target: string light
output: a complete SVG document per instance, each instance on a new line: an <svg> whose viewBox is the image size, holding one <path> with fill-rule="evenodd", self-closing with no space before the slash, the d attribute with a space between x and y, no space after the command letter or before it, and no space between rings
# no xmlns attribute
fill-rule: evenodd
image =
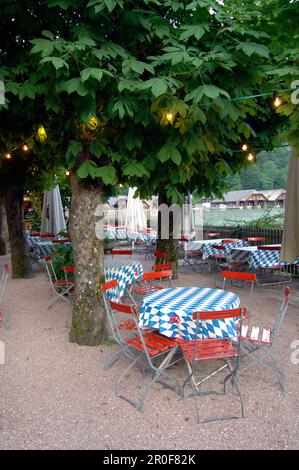
<svg viewBox="0 0 299 470"><path fill-rule="evenodd" d="M274 101L273 104L277 109L282 103L282 101L280 97L278 96L277 95Z"/></svg>
<svg viewBox="0 0 299 470"><path fill-rule="evenodd" d="M5 156L6 159L11 159L11 154L10 153L6 153Z"/></svg>
<svg viewBox="0 0 299 470"><path fill-rule="evenodd" d="M252 162L256 159L255 158L254 154L250 153L247 155L247 161Z"/></svg>
<svg viewBox="0 0 299 470"><path fill-rule="evenodd" d="M38 127L38 131L37 131L40 142L45 142L47 138L47 134L45 129L43 125L41 125Z"/></svg>
<svg viewBox="0 0 299 470"><path fill-rule="evenodd" d="M166 114L166 118L168 122L172 122L174 117L173 114L174 113L168 112Z"/></svg>
<svg viewBox="0 0 299 470"><path fill-rule="evenodd" d="M247 144L243 144L241 148L242 148L243 151L247 151L248 149L248 145Z"/></svg>
<svg viewBox="0 0 299 470"><path fill-rule="evenodd" d="M66 176L69 176L70 175L70 171L68 169L65 173Z"/></svg>
<svg viewBox="0 0 299 470"><path fill-rule="evenodd" d="M22 150L25 152L28 152L29 150L29 146L28 148L27 144L23 144L22 146Z"/></svg>

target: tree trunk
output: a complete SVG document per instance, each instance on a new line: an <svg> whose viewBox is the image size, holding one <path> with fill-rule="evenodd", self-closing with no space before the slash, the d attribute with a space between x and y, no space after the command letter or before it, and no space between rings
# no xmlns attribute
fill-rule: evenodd
<svg viewBox="0 0 299 470"><path fill-rule="evenodd" d="M23 199L23 192L10 189L6 191L5 201L6 207L7 222L9 234L9 240L11 251L12 275L13 278L26 278L32 275L32 269L28 246L27 245L24 233L24 222Z"/></svg>
<svg viewBox="0 0 299 470"><path fill-rule="evenodd" d="M174 239L175 232L174 227L174 219L173 214L170 210L168 218L169 224L169 238L167 239L162 238L162 223L167 223L166 219L162 221L161 213L159 210L158 217L158 229L157 250L168 254L168 261L173 263L173 278L176 279L178 278L178 271L179 249L179 243L178 239ZM160 192L158 198L159 208L162 204L171 205L167 199L166 194Z"/></svg>
<svg viewBox="0 0 299 470"><path fill-rule="evenodd" d="M6 253L6 219L5 206L5 202L3 198L0 198L0 255L5 255Z"/></svg>
<svg viewBox="0 0 299 470"><path fill-rule="evenodd" d="M72 324L70 334L70 341L82 345L98 345L103 343L107 338L105 317L103 304L97 291L98 286L103 282L104 278L104 264L103 240L98 239L95 232L97 221L96 208L101 202L102 191L100 187L92 184L78 182L76 176L76 168L74 168L71 177L72 195L70 213L70 232L74 253L75 269L75 294L74 298Z"/></svg>

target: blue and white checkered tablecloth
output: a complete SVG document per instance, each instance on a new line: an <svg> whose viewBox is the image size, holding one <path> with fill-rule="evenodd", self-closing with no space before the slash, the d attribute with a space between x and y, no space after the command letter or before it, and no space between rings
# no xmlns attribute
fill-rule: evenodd
<svg viewBox="0 0 299 470"><path fill-rule="evenodd" d="M141 263L137 261L131 260L122 256L122 260L113 259L104 261L104 271L105 281L109 281L113 279L117 279L119 287L119 297L116 289L111 289L110 292L107 292L107 297L114 301L119 301L120 299L124 294L126 287L132 284L136 279L141 279L143 272L143 267Z"/></svg>
<svg viewBox="0 0 299 470"><path fill-rule="evenodd" d="M156 240L156 233L154 232L147 234L139 232L134 232L128 231L125 229L120 229L112 227L111 227L107 229L104 229L104 235L108 237L109 239L113 239L126 240L126 239L135 241L139 240L148 243L150 243Z"/></svg>
<svg viewBox="0 0 299 470"><path fill-rule="evenodd" d="M192 316L195 311L214 311L238 308L240 304L240 299L236 294L223 290L217 289L188 287L190 288L171 288L165 289L151 293L145 296L140 310L139 323L140 327L147 327L156 329L162 334L171 338L181 338L185 340L191 340L195 339L196 329L196 323L193 319ZM235 319L225 319L221 320L216 320L202 321L201 324L203 337L210 338L224 338L236 336L235 323Z"/></svg>
<svg viewBox="0 0 299 470"><path fill-rule="evenodd" d="M280 262L280 250L258 250L258 246L250 246L252 247L243 248L239 247L234 249L234 251L242 253L246 255L248 260L249 265L251 268L258 269L269 268L274 267L274 268L282 265L287 266L291 263ZM299 264L299 257L297 259L294 264Z"/></svg>
<svg viewBox="0 0 299 470"><path fill-rule="evenodd" d="M210 241L204 245L203 250L203 257L206 258L210 257L211 255L218 254L223 254L223 251L213 248L213 245L224 245L228 254L230 254L235 247L240 246L248 246L248 242L244 240L236 240L235 242L231 243L227 243L223 244L222 240L219 244L218 240L215 244L215 241L212 240Z"/></svg>

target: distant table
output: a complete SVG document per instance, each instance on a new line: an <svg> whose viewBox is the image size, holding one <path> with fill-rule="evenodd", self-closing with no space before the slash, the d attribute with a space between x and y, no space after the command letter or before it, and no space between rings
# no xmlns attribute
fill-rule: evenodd
<svg viewBox="0 0 299 470"><path fill-rule="evenodd" d="M105 281L109 281L113 279L117 279L119 286L119 294L121 298L124 295L126 287L130 286L135 280L141 278L143 273L143 267L141 263L137 261L127 258L122 255L118 257L122 259L117 259L117 256L112 259L104 259L104 271ZM111 291L107 293L107 297L114 301L118 301L120 300L118 295L116 289L111 289Z"/></svg>
<svg viewBox="0 0 299 470"><path fill-rule="evenodd" d="M195 340L196 324L192 317L194 311L212 311L238 308L240 304L240 298L235 294L225 290L206 288L189 287L187 288L170 288L150 293L144 297L140 311L139 320L139 326L151 328L158 330L162 334L171 338L181 338L187 340ZM217 320L201 321L202 335L207 338L224 338L236 336L235 323L235 319L226 319L222 320Z"/></svg>
<svg viewBox="0 0 299 470"><path fill-rule="evenodd" d="M235 251L240 252L244 254L243 259L248 258L248 263L251 268L259 269L275 267L283 265L283 266L287 266L292 263L280 262L280 250L259 250L257 246L249 246L247 247L236 247L232 249ZM299 257L297 259L294 264L299 264ZM270 247L273 246L281 246L276 244L277 245L266 245Z"/></svg>

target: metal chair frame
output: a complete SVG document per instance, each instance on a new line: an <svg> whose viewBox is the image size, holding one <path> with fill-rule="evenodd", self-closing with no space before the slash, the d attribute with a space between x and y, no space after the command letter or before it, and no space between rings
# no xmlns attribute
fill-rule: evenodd
<svg viewBox="0 0 299 470"><path fill-rule="evenodd" d="M52 289L57 296L48 304L48 310L50 310L56 302L60 299L62 299L69 303L71 302L70 294L74 287L74 282L66 280L67 279L62 280L58 280L52 260L52 256L47 256L43 259L45 265L49 281Z"/></svg>
<svg viewBox="0 0 299 470"><path fill-rule="evenodd" d="M168 287L173 287L172 280L173 273L172 270L159 270L161 271L156 271L145 273L143 274L141 279L134 282L136 283L132 285L130 293L134 300L136 305L138 305L134 297L134 293L140 296L144 296L149 293L154 291L164 289L162 282L168 281Z"/></svg>
<svg viewBox="0 0 299 470"><path fill-rule="evenodd" d="M113 306L118 304L110 301L106 294L110 289L114 289L118 290L118 282L115 278L102 284L100 289L101 291L105 309L106 316L114 341L120 346L119 350L110 357L104 364L103 369L108 370L123 354L131 359L134 359L134 356L128 352L129 348L126 344L126 339L124 336L124 330L131 332L133 332L133 329L123 328L119 328L119 323L117 322L115 314L113 312ZM133 308L137 309L135 305L127 305L123 313L130 314L136 314L136 312ZM134 328L135 330L135 323Z"/></svg>
<svg viewBox="0 0 299 470"><path fill-rule="evenodd" d="M256 283L257 276L253 273L237 271L223 271L222 270L221 275L223 279L223 287L222 285L223 290L225 290L226 282L228 279L231 281L232 285L236 285L239 287L241 286L237 284L233 284L234 279L235 280L239 280L245 283L246 282L250 282L250 299L249 304L247 310L247 315L251 315L252 310L253 290Z"/></svg>
<svg viewBox="0 0 299 470"><path fill-rule="evenodd" d="M240 329L241 346L241 350L245 357L249 358L252 361L247 365L238 370L238 375L243 373L250 369L256 365L259 365L272 375L278 379L281 390L283 394L286 392L286 379L283 365L278 360L273 351L273 349L279 336L285 316L287 312L289 301L291 294L291 289L287 286L285 290L283 299L275 322L272 331L268 329L257 327L252 327L250 335L245 334L245 330ZM277 364L275 368L266 363L270 360ZM262 338L259 340L260 332L262 329ZM264 331L268 337L265 341Z"/></svg>
<svg viewBox="0 0 299 470"><path fill-rule="evenodd" d="M137 354L127 368L122 372L117 381L116 388L116 396L120 397L135 407L138 411L143 412L145 399L149 393L151 388L155 383L159 383L175 392L176 387L160 379L165 378L176 384L177 388L177 392L182 398L183 394L182 385L178 379L165 371L174 363L171 362L178 350L178 343L174 340L167 338L157 332L144 333L139 327L137 318L133 314L133 319L136 325L137 335L133 338L126 341L132 353ZM127 396L121 393L121 387L124 380L131 370L136 365L140 365L144 373L148 367L152 374L152 378L150 382L144 386L136 402ZM158 366L154 361L161 361Z"/></svg>
<svg viewBox="0 0 299 470"><path fill-rule="evenodd" d="M233 318L239 319L240 328L242 327L244 315L246 318L246 308L240 308L236 309L219 311L194 312L193 319L196 320L195 340L191 341L178 340L184 355L184 357L189 373L183 384L183 391L188 381L191 384L193 393L191 394L194 398L196 404L197 418L197 422L200 422L196 396L203 396L211 394L222 395L226 395L226 385L229 379L232 378L232 385L235 386L240 402L241 411L240 416L235 415L210 417L202 421L203 423L213 421L244 418L244 411L243 398L236 378L238 372L240 361L240 353L241 343L240 338L237 334L235 345L233 346L229 338L225 339L204 339L201 321L226 319ZM213 377L228 366L230 373L225 377L223 387L223 392L216 390L211 390L202 392L199 387L205 382ZM196 377L198 366L202 361L219 360L224 361L224 365L200 380L196 383ZM230 359L235 359L237 363L233 366Z"/></svg>
<svg viewBox="0 0 299 470"><path fill-rule="evenodd" d="M259 268L257 275L257 285L261 287L265 287L278 285L281 286L285 284L288 284L293 281L290 275L285 269L285 267L282 263L281 265L267 266ZM260 254L263 251L280 251L282 246L273 246L261 245L257 247ZM275 274L276 272L277 279L275 279Z"/></svg>

